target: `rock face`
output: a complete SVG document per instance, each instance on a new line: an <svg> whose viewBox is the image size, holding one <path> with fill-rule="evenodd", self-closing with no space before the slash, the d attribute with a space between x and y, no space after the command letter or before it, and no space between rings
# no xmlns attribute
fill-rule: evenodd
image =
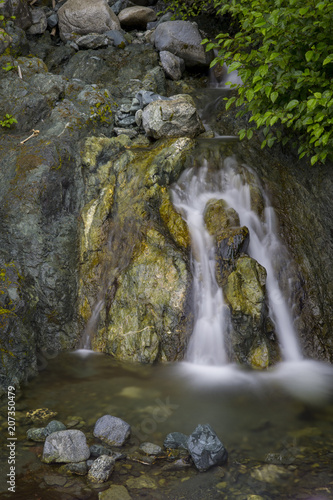
<svg viewBox="0 0 333 500"><path fill-rule="evenodd" d="M156 14L154 10L148 7L140 6L135 6L133 7L129 7L124 9L120 12L118 17L121 25L124 29L141 29L145 30L148 22L156 21Z"/></svg>
<svg viewBox="0 0 333 500"><path fill-rule="evenodd" d="M166 186L179 175L185 164L186 154L193 146L192 140L186 138L158 143L152 150L124 149L132 143L126 136L120 136L116 139L88 139L83 152L83 160L87 177L91 185L91 199L82 212L81 260L80 311L84 326L94 314L98 293L101 289L101 276L105 276L104 293L105 301L96 324L92 326L92 344L95 350L106 352L120 359L150 363L160 360L175 360L182 356L190 332L193 319L189 310L191 299L191 277L186 244L187 231L181 218L174 210L166 193ZM162 225L150 224L156 208L163 213L163 218L157 213ZM100 158L97 170L96 159ZM92 178L90 172L97 172ZM114 214L111 221L109 213Z"/></svg>
<svg viewBox="0 0 333 500"><path fill-rule="evenodd" d="M194 432L189 436L188 443L188 449L196 467L201 472L205 471L215 465L222 465L227 461L228 455L227 451L222 443L219 439L214 431L208 423L204 425L198 425Z"/></svg>
<svg viewBox="0 0 333 500"><path fill-rule="evenodd" d="M154 40L155 46L158 51L168 51L181 58L185 61L186 66L190 67L197 66L209 66L211 59L209 53L206 53L204 48L201 44L202 38L196 24L188 21L168 21L158 25L154 34Z"/></svg>
<svg viewBox="0 0 333 500"><path fill-rule="evenodd" d="M97 420L94 429L94 436L99 438L103 441L110 445L115 446L122 446L126 440L130 435L131 430L130 425L125 422L121 419L110 415L106 415Z"/></svg>
<svg viewBox="0 0 333 500"><path fill-rule="evenodd" d="M147 135L156 139L164 137L195 137L204 131L204 128L196 109L192 98L186 95L178 95L167 101L155 102L151 103L143 110L142 117L142 125Z"/></svg>
<svg viewBox="0 0 333 500"><path fill-rule="evenodd" d="M110 8L106 0L68 0L58 11L60 35L63 41L74 40L79 35L85 35L91 33L103 33L110 30L119 30L120 26L118 18Z"/></svg>
<svg viewBox="0 0 333 500"><path fill-rule="evenodd" d="M88 459L90 454L89 448L86 442L85 434L78 430L63 430L65 431L54 432L47 437L44 445L42 461L46 463L59 463L63 462L67 463L74 462L81 462Z"/></svg>

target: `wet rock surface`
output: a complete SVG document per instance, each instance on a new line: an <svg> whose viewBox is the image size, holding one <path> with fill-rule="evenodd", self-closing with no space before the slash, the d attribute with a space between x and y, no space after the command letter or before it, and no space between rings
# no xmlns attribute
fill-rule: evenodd
<svg viewBox="0 0 333 500"><path fill-rule="evenodd" d="M103 441L110 445L117 446L122 446L126 440L129 438L131 430L130 425L121 419L110 415L106 415L97 420L94 429L94 436L99 438Z"/></svg>
<svg viewBox="0 0 333 500"><path fill-rule="evenodd" d="M191 456L197 469L201 472L205 471L215 465L222 465L227 461L228 455L227 451L222 443L219 439L214 431L209 424L201 425L201 423L189 437L187 446Z"/></svg>
<svg viewBox="0 0 333 500"><path fill-rule="evenodd" d="M42 461L46 463L77 462L81 462L89 458L90 452L86 442L86 438L82 431L76 430L65 430L61 431L55 432L47 436L44 446L43 452Z"/></svg>

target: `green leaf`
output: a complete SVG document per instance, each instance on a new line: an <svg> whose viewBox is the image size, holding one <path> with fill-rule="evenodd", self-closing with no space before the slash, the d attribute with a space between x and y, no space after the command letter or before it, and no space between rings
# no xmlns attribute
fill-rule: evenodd
<svg viewBox="0 0 333 500"><path fill-rule="evenodd" d="M229 108L233 103L236 99L237 98L233 96L233 97L230 98L226 104L226 110L230 109Z"/></svg>
<svg viewBox="0 0 333 500"><path fill-rule="evenodd" d="M254 95L254 91L253 89L249 89L245 92L247 93L245 94L248 101L251 101L253 99Z"/></svg>
<svg viewBox="0 0 333 500"><path fill-rule="evenodd" d="M228 68L228 73L230 73L235 70L239 68L242 64L242 63L238 61L234 61Z"/></svg>
<svg viewBox="0 0 333 500"><path fill-rule="evenodd" d="M325 65L332 62L333 60L333 54L331 54L325 58L323 62L323 65Z"/></svg>
<svg viewBox="0 0 333 500"><path fill-rule="evenodd" d="M300 15L302 15L302 16L308 12L309 8L310 7L304 7L299 10Z"/></svg>
<svg viewBox="0 0 333 500"><path fill-rule="evenodd" d="M314 51L312 50L310 50L305 53L305 57L308 63L309 62L312 60L314 53Z"/></svg>
<svg viewBox="0 0 333 500"><path fill-rule="evenodd" d="M275 102L278 97L278 93L279 92L275 91L271 93L270 98L273 103Z"/></svg>
<svg viewBox="0 0 333 500"><path fill-rule="evenodd" d="M308 99L307 104L308 109L311 111L315 108L317 104L317 100L315 99Z"/></svg>
<svg viewBox="0 0 333 500"><path fill-rule="evenodd" d="M311 157L311 165L314 165L318 160L318 155L315 155Z"/></svg>
<svg viewBox="0 0 333 500"><path fill-rule="evenodd" d="M241 129L239 132L239 137L241 141L245 136L246 134L246 130L245 129Z"/></svg>
<svg viewBox="0 0 333 500"><path fill-rule="evenodd" d="M295 108L299 103L299 101L295 99L291 101L290 101L285 108L286 111L289 111Z"/></svg>
<svg viewBox="0 0 333 500"><path fill-rule="evenodd" d="M247 138L250 140L252 138L253 134L253 129L248 129L247 132Z"/></svg>
<svg viewBox="0 0 333 500"><path fill-rule="evenodd" d="M214 48L215 48L215 44L211 42L212 43L208 43L205 47L205 51L207 52Z"/></svg>

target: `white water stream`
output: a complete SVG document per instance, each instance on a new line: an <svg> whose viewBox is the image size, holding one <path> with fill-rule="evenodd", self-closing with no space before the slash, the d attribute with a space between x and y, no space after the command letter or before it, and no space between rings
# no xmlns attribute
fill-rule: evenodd
<svg viewBox="0 0 333 500"><path fill-rule="evenodd" d="M230 325L228 308L224 304L222 292L215 279L215 257L213 241L205 227L204 214L207 202L212 199L222 199L239 214L240 226L246 226L250 233L249 255L259 262L267 271L266 287L267 291L270 317L274 323L284 360L289 361L296 361L302 358L288 303L288 297L283 294L277 278L277 270L287 265L285 249L277 236L274 211L268 204L265 195L261 193L265 203L264 213L260 217L252 210L250 188L241 172L244 167L237 164L233 157L224 158L222 170L211 171L207 162L199 169L190 169L184 172L173 190L173 203L187 222L191 236L193 252L194 300L195 322L187 353L187 360L192 363L203 365L224 365L228 362L224 346L224 338ZM251 178L255 180L255 176L251 173ZM260 189L259 184L255 188Z"/></svg>

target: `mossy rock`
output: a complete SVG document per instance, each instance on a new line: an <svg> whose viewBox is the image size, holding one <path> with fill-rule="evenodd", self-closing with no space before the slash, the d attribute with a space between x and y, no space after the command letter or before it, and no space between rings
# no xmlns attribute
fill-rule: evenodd
<svg viewBox="0 0 333 500"><path fill-rule="evenodd" d="M236 211L227 205L225 201L221 199L220 200L212 199L207 204L205 208L204 217L205 224L208 231L211 235L217 237L222 234L225 230L227 228L240 225L239 217Z"/></svg>
<svg viewBox="0 0 333 500"><path fill-rule="evenodd" d="M171 202L169 192L163 189L161 193L161 197L162 201L159 210L162 219L176 243L181 247L187 249L190 245L190 237L187 225L179 213L176 211Z"/></svg>

